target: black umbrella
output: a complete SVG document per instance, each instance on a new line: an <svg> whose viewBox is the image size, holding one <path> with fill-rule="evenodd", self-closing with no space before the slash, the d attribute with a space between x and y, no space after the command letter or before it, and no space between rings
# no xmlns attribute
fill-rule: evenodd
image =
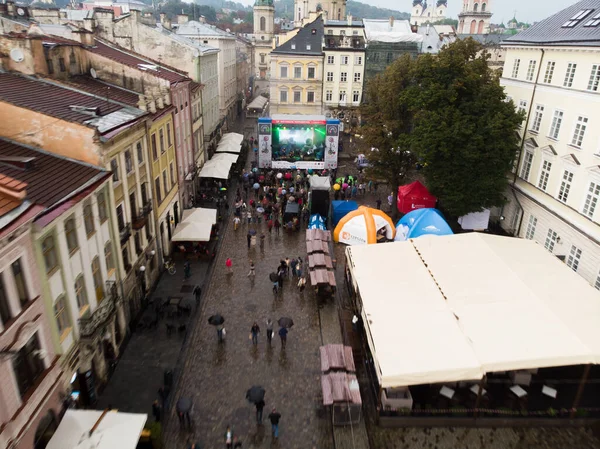
<svg viewBox="0 0 600 449"><path fill-rule="evenodd" d="M256 230L252 229L251 228L248 232L248 234L250 234L252 236L256 235Z"/></svg>
<svg viewBox="0 0 600 449"><path fill-rule="evenodd" d="M193 404L191 398L187 397L182 397L177 401L176 405L176 409L178 413L188 413L191 409Z"/></svg>
<svg viewBox="0 0 600 449"><path fill-rule="evenodd" d="M292 319L288 317L281 317L278 321L279 326L282 327L286 328L290 328L292 327L294 323Z"/></svg>
<svg viewBox="0 0 600 449"><path fill-rule="evenodd" d="M271 274L270 272L269 278L272 282L276 282L278 281L278 277L277 273L273 272Z"/></svg>
<svg viewBox="0 0 600 449"><path fill-rule="evenodd" d="M209 324L217 326L223 324L225 320L223 316L219 314L216 314L209 317L208 322Z"/></svg>
<svg viewBox="0 0 600 449"><path fill-rule="evenodd" d="M256 403L259 402L264 399L265 391L265 389L260 386L254 386L247 390L246 397L247 400L252 403Z"/></svg>

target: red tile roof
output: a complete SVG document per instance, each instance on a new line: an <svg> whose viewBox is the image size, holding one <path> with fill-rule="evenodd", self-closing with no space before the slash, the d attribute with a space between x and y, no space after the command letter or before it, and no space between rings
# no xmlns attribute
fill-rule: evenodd
<svg viewBox="0 0 600 449"><path fill-rule="evenodd" d="M12 197L6 195L0 192L0 216L4 216L4 215L20 206L21 202L16 200Z"/></svg>
<svg viewBox="0 0 600 449"><path fill-rule="evenodd" d="M123 103L127 105L137 107L138 100L139 98L137 93L127 90L115 85L106 83L86 75L81 75L79 76L72 76L67 81L58 81L97 96L98 96Z"/></svg>
<svg viewBox="0 0 600 449"><path fill-rule="evenodd" d="M108 101L104 98L96 97L83 92L65 88L42 80L11 73L0 73L0 100L20 107L25 108L67 121L83 124L93 118L90 114L74 111L70 106L79 106L93 108L99 108L99 115L104 116L123 109L123 105Z"/></svg>
<svg viewBox="0 0 600 449"><path fill-rule="evenodd" d="M90 183L110 176L110 172L94 166L49 153L5 139L0 138L0 173L13 179L27 184L27 200L46 207L52 207L74 192ZM33 167L26 169L16 168L12 165L2 164L2 157L13 157L34 158Z"/></svg>
<svg viewBox="0 0 600 449"><path fill-rule="evenodd" d="M124 65L137 69L144 70L140 65L158 66L158 70L146 69L148 73L168 81L172 84L185 81L190 81L190 79L182 73L166 67L165 65L131 51L120 48L113 45L108 45L96 38L94 47L86 47L91 52L118 62Z"/></svg>

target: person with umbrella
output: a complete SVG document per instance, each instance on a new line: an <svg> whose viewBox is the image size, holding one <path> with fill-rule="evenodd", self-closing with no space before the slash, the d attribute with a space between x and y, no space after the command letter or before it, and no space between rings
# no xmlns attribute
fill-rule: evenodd
<svg viewBox="0 0 600 449"><path fill-rule="evenodd" d="M292 319L288 317L281 317L278 321L278 323L280 327L279 332L278 332L281 339L282 349L285 349L287 341L287 339L288 329L292 327L294 323Z"/></svg>
<svg viewBox="0 0 600 449"><path fill-rule="evenodd" d="M176 405L176 409L180 424L181 428L191 428L191 421L190 412L192 408L193 404L191 398L187 397L182 397L177 401Z"/></svg>
<svg viewBox="0 0 600 449"><path fill-rule="evenodd" d="M225 321L223 316L217 313L217 314L213 315L208 319L208 323L211 325L216 326L218 339L219 342L223 342L224 330L224 325L223 327L224 321Z"/></svg>
<svg viewBox="0 0 600 449"><path fill-rule="evenodd" d="M265 405L265 401L262 399L255 403L257 424L262 424L263 410Z"/></svg>

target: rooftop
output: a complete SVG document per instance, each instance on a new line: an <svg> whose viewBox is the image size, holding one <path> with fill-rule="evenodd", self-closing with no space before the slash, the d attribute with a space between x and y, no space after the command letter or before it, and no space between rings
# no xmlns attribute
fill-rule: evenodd
<svg viewBox="0 0 600 449"><path fill-rule="evenodd" d="M421 35L412 32L410 24L408 20L396 20L391 21L387 19L363 19L366 37L368 42L386 42L390 43L405 42L422 42L423 39Z"/></svg>
<svg viewBox="0 0 600 449"><path fill-rule="evenodd" d="M166 80L173 84L189 80L189 78L182 73L175 70L166 68L165 66L155 61L128 50L121 49L113 45L110 45L99 39L95 39L95 46L86 48L91 52L107 58L113 60L122 64L142 71L146 71L155 76Z"/></svg>
<svg viewBox="0 0 600 449"><path fill-rule="evenodd" d="M189 21L184 24L179 24L175 32L179 35L188 36L197 36L213 38L235 39L235 35L220 29L213 25L196 21Z"/></svg>
<svg viewBox="0 0 600 449"><path fill-rule="evenodd" d="M80 90L66 87L50 81L22 75L0 72L0 100L21 107L63 120L96 128L101 134L133 121L145 115L144 111L98 96L86 93Z"/></svg>
<svg viewBox="0 0 600 449"><path fill-rule="evenodd" d="M364 24L362 20L353 20L349 23L348 24L348 20L328 20L325 22L325 26L342 27L349 27L347 26L356 27L364 27Z"/></svg>
<svg viewBox="0 0 600 449"><path fill-rule="evenodd" d="M316 20L306 25L297 32L295 36L278 47L271 52L273 54L311 55L322 55L322 42L324 34L324 25L320 16Z"/></svg>
<svg viewBox="0 0 600 449"><path fill-rule="evenodd" d="M198 56L209 55L221 51L217 48L207 45L205 45L181 35L178 35L169 30L165 29L160 23L158 23L156 29L160 33L167 36L171 39L183 45L187 46L191 48L198 52Z"/></svg>
<svg viewBox="0 0 600 449"><path fill-rule="evenodd" d="M582 0L516 34L502 41L506 45L529 45L533 44L542 45L573 46L591 46L596 47L600 46L600 0Z"/></svg>
<svg viewBox="0 0 600 449"><path fill-rule="evenodd" d="M0 175L26 185L27 200L48 208L57 204L77 191L91 183L99 181L110 175L110 172L84 163L50 153L31 147L20 144L4 138L0 138ZM26 168L22 168L18 165L10 162L16 159L22 160L31 158L31 162Z"/></svg>

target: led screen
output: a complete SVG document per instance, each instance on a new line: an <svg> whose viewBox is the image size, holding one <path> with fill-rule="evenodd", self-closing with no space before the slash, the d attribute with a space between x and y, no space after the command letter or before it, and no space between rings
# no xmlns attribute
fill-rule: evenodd
<svg viewBox="0 0 600 449"><path fill-rule="evenodd" d="M326 124L273 124L273 130L272 153L272 160L277 161L284 161L293 163L301 161L323 161L325 153L326 131Z"/></svg>

